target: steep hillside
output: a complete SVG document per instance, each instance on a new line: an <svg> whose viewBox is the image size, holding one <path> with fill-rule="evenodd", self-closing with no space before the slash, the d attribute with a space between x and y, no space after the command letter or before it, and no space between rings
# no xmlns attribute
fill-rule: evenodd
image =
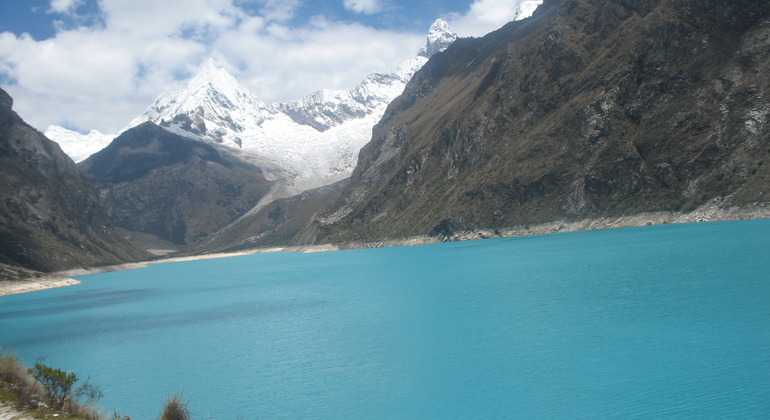
<svg viewBox="0 0 770 420"><path fill-rule="evenodd" d="M94 187L55 143L25 123L12 109L12 99L4 90L0 91L0 200L0 263L48 272L83 266L109 265L146 258L150 256L135 248L111 229L109 220L100 204Z"/></svg>
<svg viewBox="0 0 770 420"><path fill-rule="evenodd" d="M210 144L185 138L170 132L150 122L146 122L125 132L104 149L79 164L97 186L101 198L114 225L129 231L150 234L179 246L188 244L202 239L232 222L252 208L270 189L272 185L257 168L216 149Z"/></svg>
<svg viewBox="0 0 770 420"><path fill-rule="evenodd" d="M531 18L512 23L480 39L459 39L443 53L436 54L413 78L402 95L392 103L374 130L372 141L362 149L349 186L331 210L320 215L302 237L311 242L370 240L432 233L438 235L458 230L515 226L551 221L628 215L657 210L689 211L717 197L730 207L770 201L770 135L767 124L770 59L770 3L752 1L628 0L546 0Z"/></svg>
<svg viewBox="0 0 770 420"><path fill-rule="evenodd" d="M303 229L318 211L327 207L337 201L349 180L344 180L333 184L304 192L294 196L273 201L253 212L249 212L231 224L207 238L182 250L183 254L194 254L218 252L229 252L260 247L283 247L290 243L295 236Z"/></svg>

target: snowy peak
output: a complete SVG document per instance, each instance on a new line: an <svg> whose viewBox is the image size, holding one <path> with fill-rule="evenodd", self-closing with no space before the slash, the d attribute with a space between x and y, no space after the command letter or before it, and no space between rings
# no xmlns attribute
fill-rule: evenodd
<svg viewBox="0 0 770 420"><path fill-rule="evenodd" d="M162 94L143 114L132 121L128 128L137 126L146 121L151 121L179 135L220 144L239 150L242 155L255 156L285 170L295 177L291 181L297 190L325 185L349 176L356 163L359 149L370 140L372 127L380 120L390 102L402 93L407 83L432 55L447 47L458 37L445 21L438 20L430 27L425 44L416 55L404 61L399 68L387 73L372 73L351 89L339 90L323 89L296 101L266 105L261 101L229 73L224 66L211 59L206 60L182 90Z"/></svg>
<svg viewBox="0 0 770 420"><path fill-rule="evenodd" d="M182 91L162 94L145 113L130 123L131 128L146 121L152 121L181 134L190 133L218 142L224 142L226 134L241 133L249 126L264 120L267 105L259 100L256 96L243 86L219 63L209 58ZM239 146L237 141L232 139L234 144Z"/></svg>
<svg viewBox="0 0 770 420"><path fill-rule="evenodd" d="M426 44L418 51L418 56L429 58L436 53L444 50L457 39L457 35L449 25L447 22L442 19L437 19L431 26L428 33Z"/></svg>
<svg viewBox="0 0 770 420"><path fill-rule="evenodd" d="M360 84L349 90L320 90L299 100L271 106L276 111L286 115L298 124L311 127L318 131L323 132L349 121L373 115L381 116L388 104L400 94L416 71L420 69L432 55L447 48L458 37L444 20L439 19L431 25L426 43L419 51L417 55L408 59L395 70L389 73L374 73L367 75ZM368 142L369 134L367 129L362 135Z"/></svg>
<svg viewBox="0 0 770 420"><path fill-rule="evenodd" d="M535 11L543 2L543 0L525 0L520 3L519 7L514 20L522 20L531 16Z"/></svg>
<svg viewBox="0 0 770 420"><path fill-rule="evenodd" d="M55 140L66 154L76 163L84 160L97 151L109 145L115 136L110 134L104 134L96 130L92 130L87 134L83 134L55 125L51 125L46 130L44 134L47 138Z"/></svg>
<svg viewBox="0 0 770 420"><path fill-rule="evenodd" d="M231 108L245 101L249 104L254 102L261 103L249 90L244 87L219 63L209 58L204 64L199 72L189 82L184 92L197 100L215 99L226 108Z"/></svg>

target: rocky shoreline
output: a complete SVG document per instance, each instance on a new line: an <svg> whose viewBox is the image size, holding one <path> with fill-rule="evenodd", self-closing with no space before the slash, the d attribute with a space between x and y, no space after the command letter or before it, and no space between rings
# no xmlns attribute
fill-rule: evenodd
<svg viewBox="0 0 770 420"><path fill-rule="evenodd" d="M721 200L713 200L690 213L670 212L666 211L641 213L636 215L628 216L582 219L578 221L557 221L533 225L525 225L500 229L482 229L467 231L455 232L450 236L436 236L424 235L408 238L334 245L335 250L417 245L434 243L546 234L565 232L670 224L766 219L770 218L770 203L757 203L750 206L738 207L725 207ZM322 246L328 248L330 244Z"/></svg>
<svg viewBox="0 0 770 420"><path fill-rule="evenodd" d="M770 218L770 203L758 203L750 206L738 207L724 207L721 200L713 200L690 213L666 212L651 212L628 216L605 218L586 219L578 221L557 221L535 225L520 226L496 230L484 229L454 233L450 236L432 236L426 235L397 239L389 239L380 241L265 248L261 248L229 253L203 254L194 256L172 257L137 263L132 263L103 267L81 268L49 274L14 268L16 279L0 280L0 296L24 293L79 284L81 282L68 277L142 268L149 264L229 257L264 252L297 252L308 253L397 246L410 246L446 242L546 234L564 232L643 226L651 225L763 219ZM7 267L0 268L9 271Z"/></svg>

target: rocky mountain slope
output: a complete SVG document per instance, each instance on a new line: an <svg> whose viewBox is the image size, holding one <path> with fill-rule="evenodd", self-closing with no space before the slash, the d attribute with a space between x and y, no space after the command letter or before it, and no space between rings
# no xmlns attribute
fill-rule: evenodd
<svg viewBox="0 0 770 420"><path fill-rule="evenodd" d="M492 229L553 221L629 215L658 210L689 211L715 198L732 207L770 201L770 134L767 123L770 56L770 3L745 0L732 1L656 0L635 1L546 0L530 19L512 23L480 39L459 39L443 53L437 54L411 79L403 94L391 104L374 131L372 141L362 149L349 186L331 209L319 215L301 236L306 242L339 242L421 235L452 236L453 232L483 228Z"/></svg>
<svg viewBox="0 0 770 420"><path fill-rule="evenodd" d="M290 243L306 226L313 216L319 211L326 208L338 200L349 180L343 180L333 184L306 191L294 196L275 200L255 210L246 214L229 225L207 238L184 248L181 252L185 254L194 254L218 252L231 252L254 248L269 247L283 247Z"/></svg>
<svg viewBox="0 0 770 420"><path fill-rule="evenodd" d="M179 136L150 122L146 122L124 132L107 147L78 165L96 185L109 216L115 226L126 230L128 234L143 233L179 247L202 239L232 222L252 208L268 193L274 182L267 180L260 169L230 155L226 148L217 149L211 144Z"/></svg>
<svg viewBox="0 0 770 420"><path fill-rule="evenodd" d="M0 91L0 199L0 263L48 272L83 266L109 265L146 258L150 256L134 247L111 229L110 222L100 204L95 190L71 159L62 152L59 146L25 123L12 109L12 99L4 90Z"/></svg>

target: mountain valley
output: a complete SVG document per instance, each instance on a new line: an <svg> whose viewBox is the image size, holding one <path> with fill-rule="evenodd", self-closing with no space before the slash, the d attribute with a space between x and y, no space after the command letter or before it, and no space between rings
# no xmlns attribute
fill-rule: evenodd
<svg viewBox="0 0 770 420"><path fill-rule="evenodd" d="M394 72L372 74L351 90L321 90L293 103L265 104L236 81L221 65L210 59L182 91L164 94L106 147L102 133L90 132L87 142L99 151L84 147L84 137L55 126L45 132L58 137L77 159L86 187L77 187L102 204L83 213L107 216L72 229L89 231L91 223L106 227L102 234L113 237L117 231L145 250L199 254L257 248L359 243L388 244L419 236L437 241L545 232L536 226L602 227L585 221L625 218L639 224L687 219L691 211L718 210L710 220L726 214L767 218L770 192L770 133L767 126L770 59L770 6L746 0L725 4L716 1L670 0L625 1L547 0L529 17L513 22L481 38L460 38L440 19L431 27L425 47ZM45 264L6 256L0 262L49 272L78 265L109 264L148 257L119 237L104 256ZM46 250L43 259L57 260L61 251L40 236L26 234L36 218L27 213L28 222L10 225L8 245L17 247L19 231ZM17 186L5 193L15 201L27 187ZM657 212L681 215L674 219L641 216Z"/></svg>

